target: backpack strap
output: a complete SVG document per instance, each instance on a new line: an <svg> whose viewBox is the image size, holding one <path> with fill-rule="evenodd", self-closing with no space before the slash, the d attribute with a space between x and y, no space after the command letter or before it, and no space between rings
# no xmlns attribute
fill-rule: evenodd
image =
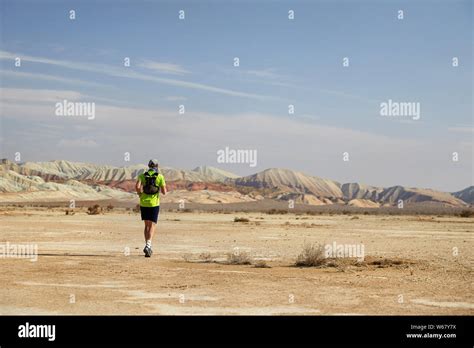
<svg viewBox="0 0 474 348"><path fill-rule="evenodd" d="M146 171L144 174L145 177L157 177L158 175L157 171L156 173L155 171L151 176L149 172L150 171Z"/></svg>

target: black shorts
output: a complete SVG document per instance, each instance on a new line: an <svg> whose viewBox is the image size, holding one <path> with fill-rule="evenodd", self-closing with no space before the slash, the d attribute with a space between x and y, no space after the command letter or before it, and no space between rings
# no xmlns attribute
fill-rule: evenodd
<svg viewBox="0 0 474 348"><path fill-rule="evenodd" d="M141 215L141 219L144 220L152 221L157 224L159 212L159 206L153 207L144 207L140 206Z"/></svg>

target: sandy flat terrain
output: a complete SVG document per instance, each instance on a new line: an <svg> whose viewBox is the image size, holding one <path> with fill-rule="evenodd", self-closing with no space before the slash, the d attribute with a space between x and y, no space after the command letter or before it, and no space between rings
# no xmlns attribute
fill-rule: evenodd
<svg viewBox="0 0 474 348"><path fill-rule="evenodd" d="M145 258L142 253L143 243L142 223L137 214L122 211L90 216L82 212L66 216L63 211L51 209L3 209L0 213L1 230L0 243L37 244L39 256L37 262L16 258L0 258L0 314L163 314L208 315L213 314L268 315L277 314L313 315L352 314L474 314L473 263L473 246L474 218L417 216L325 215L271 215L259 213L220 214L216 213L179 213L165 212L161 215L152 258ZM316 268L297 268L294 263L305 242L363 244L365 249L365 263L343 263L339 267ZM248 252L255 261L264 260L272 268L256 268L252 265L229 265L224 263L228 252ZM400 264L390 262L385 266L372 263L385 259L398 260ZM249 218L249 223L233 222L236 216ZM213 262L204 262L201 253L210 253Z"/></svg>

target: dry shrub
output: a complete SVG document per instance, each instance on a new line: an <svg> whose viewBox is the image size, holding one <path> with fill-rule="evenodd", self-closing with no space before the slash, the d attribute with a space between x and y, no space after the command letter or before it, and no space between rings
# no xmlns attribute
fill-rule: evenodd
<svg viewBox="0 0 474 348"><path fill-rule="evenodd" d="M204 252L206 253L201 253L199 256L199 258L202 262L207 263L213 262L212 261L212 257L210 253L208 252Z"/></svg>
<svg viewBox="0 0 474 348"><path fill-rule="evenodd" d="M248 223L250 220L248 218L240 217L235 217L234 220L234 222L241 222Z"/></svg>
<svg viewBox="0 0 474 348"><path fill-rule="evenodd" d="M93 206L88 207L88 211L87 214L90 215L97 215L101 213L102 211L100 205L96 204Z"/></svg>
<svg viewBox="0 0 474 348"><path fill-rule="evenodd" d="M314 244L304 244L302 252L298 256L295 265L299 267L319 267L325 264L327 260L325 256L324 247L316 243Z"/></svg>
<svg viewBox="0 0 474 348"><path fill-rule="evenodd" d="M459 213L460 218L461 217L462 217L466 218L474 216L474 211L466 209L465 209L463 210Z"/></svg>
<svg viewBox="0 0 474 348"><path fill-rule="evenodd" d="M199 260L195 260L197 259L193 258L193 254L187 253L183 255L182 256L182 257L185 262L192 263L209 263L213 262L213 260L211 254L208 252L204 252L206 253L201 253L199 256Z"/></svg>
<svg viewBox="0 0 474 348"><path fill-rule="evenodd" d="M383 259L379 259L367 262L367 265L372 265L377 267L378 268L382 268L398 266L408 267L412 264L415 263L408 260L397 259L393 259L381 258Z"/></svg>
<svg viewBox="0 0 474 348"><path fill-rule="evenodd" d="M251 258L248 253L244 252L234 253L236 252L232 253L228 253L227 256L227 261L226 263L230 265L250 265L252 262Z"/></svg>
<svg viewBox="0 0 474 348"><path fill-rule="evenodd" d="M270 209L270 210L265 213L272 215L277 214L288 214L288 211L287 210L279 209Z"/></svg>
<svg viewBox="0 0 474 348"><path fill-rule="evenodd" d="M271 268L271 266L270 266L265 262L267 261L261 260L260 260L256 262L254 266L256 268Z"/></svg>

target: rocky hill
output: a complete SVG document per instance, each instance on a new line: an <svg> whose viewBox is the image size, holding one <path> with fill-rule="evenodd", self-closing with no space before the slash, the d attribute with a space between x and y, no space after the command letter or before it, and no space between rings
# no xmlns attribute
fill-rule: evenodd
<svg viewBox="0 0 474 348"><path fill-rule="evenodd" d="M242 177L220 169L208 166L201 166L191 170L185 170L166 167L160 168L160 172L165 176L170 191L176 191L168 196L171 201L180 200L212 203L210 202L224 203L247 202L266 198L283 201L293 201L297 204L324 205L337 204L371 208L397 204L400 199L405 203L430 203L456 207L462 207L473 203L474 189L473 185L454 194L427 189L396 186L384 188L357 183L340 184L336 181L306 174L288 169L272 168L247 176ZM137 176L146 169L146 165L134 165L118 167L60 160L47 162L34 162L16 163L3 159L0 164L0 202L14 201L59 200L79 199L84 200L116 199L123 200L136 200L135 183Z"/></svg>

